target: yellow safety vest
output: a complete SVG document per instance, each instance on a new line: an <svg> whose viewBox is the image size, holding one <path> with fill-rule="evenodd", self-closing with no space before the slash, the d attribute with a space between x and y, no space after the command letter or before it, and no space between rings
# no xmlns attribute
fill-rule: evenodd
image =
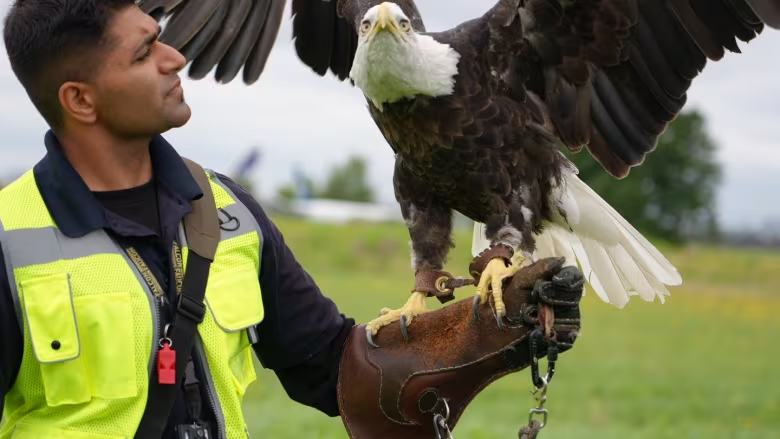
<svg viewBox="0 0 780 439"><path fill-rule="evenodd" d="M159 323L158 301L125 251L101 229L76 239L69 238L58 230L38 190L33 173L29 171L0 192L0 238L24 343L23 358L17 379L5 398L4 415L7 421L0 431L0 439L132 439L144 413L150 377L162 332ZM211 171L207 171L217 207L237 220L223 230L215 258L211 265L205 300L207 311L194 342L197 359L208 371L206 388L217 413L216 439L248 438L248 433L241 406L246 389L256 379L252 349L246 329L262 321L264 312L258 276L263 235L252 214ZM185 268L187 256L186 236L180 223L179 234Z"/></svg>

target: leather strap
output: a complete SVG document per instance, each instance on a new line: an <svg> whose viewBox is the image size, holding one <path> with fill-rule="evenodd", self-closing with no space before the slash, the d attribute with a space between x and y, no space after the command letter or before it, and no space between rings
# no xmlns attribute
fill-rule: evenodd
<svg viewBox="0 0 780 439"><path fill-rule="evenodd" d="M206 309L203 303L210 269L219 242L220 232L215 202L209 181L202 167L187 159L183 159L202 190L204 196L192 202L192 211L184 217L184 227L187 238L189 250L187 264L182 284L182 291L167 335L172 341L171 348L176 351L176 385L159 385L155 367L150 378L148 399L145 411L136 433L137 438L160 438L167 423L173 403L189 361L197 325L204 320Z"/></svg>
<svg viewBox="0 0 780 439"><path fill-rule="evenodd" d="M476 283L472 279L454 278L450 273L445 271L432 269L421 269L416 272L413 291L428 293L426 297L436 297L441 303L445 303L454 299L454 289Z"/></svg>
<svg viewBox="0 0 780 439"><path fill-rule="evenodd" d="M479 281L481 275L484 270L492 259L497 258L504 259L505 265L508 266L512 264L512 258L514 255L514 250L510 247L500 243L491 246L474 257L469 267L469 272L475 280Z"/></svg>

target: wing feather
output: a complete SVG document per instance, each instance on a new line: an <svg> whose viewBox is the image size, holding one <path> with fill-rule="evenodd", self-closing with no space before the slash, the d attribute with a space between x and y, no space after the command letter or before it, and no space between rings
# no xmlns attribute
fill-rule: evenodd
<svg viewBox="0 0 780 439"><path fill-rule="evenodd" d="M780 28L780 3L776 0L579 0L574 2L559 0L499 0L495 14L504 13L515 3L521 7L516 17L523 25L522 39L531 50L518 50L516 42L506 41L518 32L509 25L491 35L495 52L517 56L516 64L525 64L525 74L511 76L509 87L514 91L524 89L540 97L545 104L555 133L569 150L578 151L584 146L607 171L617 178L625 177L632 167L639 165L654 148L660 135L684 107L693 79L701 73L707 62L721 60L727 52L740 52L737 41L749 42L760 34L765 24Z"/></svg>
<svg viewBox="0 0 780 439"><path fill-rule="evenodd" d="M230 83L244 67L244 83L251 84L260 76L277 37L286 0L138 0L139 8L159 21L167 19L160 37L160 41L180 50L190 63L189 76L194 79L202 79L213 70L216 81Z"/></svg>
<svg viewBox="0 0 780 439"><path fill-rule="evenodd" d="M258 80L264 69L271 51L277 38L283 17L285 5L285 0L272 0L267 13L267 20L263 24L263 28L254 47L248 56L244 70L243 80L245 84L252 84Z"/></svg>
<svg viewBox="0 0 780 439"><path fill-rule="evenodd" d="M180 51L187 59L192 59L198 56L206 47L219 30L222 25L229 10L230 1L224 1L219 4L217 9L211 16L208 21L183 47ZM170 34L170 28L165 30Z"/></svg>
<svg viewBox="0 0 780 439"><path fill-rule="evenodd" d="M337 16L336 7L338 2L334 1L326 2L320 1L316 2L292 0L293 26L293 36L297 53L300 59L316 73L321 76L325 74L330 66L330 60L333 47L333 37L336 21L341 19ZM334 72L341 77L342 71Z"/></svg>
<svg viewBox="0 0 780 439"><path fill-rule="evenodd" d="M178 6L177 6L159 38L173 47L180 49L199 33L201 33L211 17L219 7L222 2L221 0L186 0Z"/></svg>
<svg viewBox="0 0 780 439"><path fill-rule="evenodd" d="M227 0L230 4L229 9L221 27L210 41L205 49L198 56L193 58L188 74L193 79L202 79L217 66L238 35L247 17L252 6L252 0Z"/></svg>
<svg viewBox="0 0 780 439"><path fill-rule="evenodd" d="M271 4L271 0L254 0L248 16L236 38L218 64L215 73L215 78L218 82L225 83L231 82L236 76L248 58L251 50L261 35L264 25L268 18L268 14Z"/></svg>

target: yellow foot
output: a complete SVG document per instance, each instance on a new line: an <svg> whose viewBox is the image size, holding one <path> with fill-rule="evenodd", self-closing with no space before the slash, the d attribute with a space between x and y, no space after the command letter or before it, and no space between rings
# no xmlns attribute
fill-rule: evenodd
<svg viewBox="0 0 780 439"><path fill-rule="evenodd" d="M522 259L515 259L508 268L505 264L504 259L500 258L493 258L487 265L481 274L473 304L473 310L475 319L479 319L479 306L486 303L490 293L493 297L496 314L495 316L499 327L503 327L502 320L506 312L506 308L502 298L502 284L503 280L515 274L521 268Z"/></svg>
<svg viewBox="0 0 780 439"><path fill-rule="evenodd" d="M396 321L400 321L401 331L405 339L408 340L407 328L415 316L419 315L426 312L426 301L427 293L421 292L413 292L407 302L402 308L395 310L384 308L380 311L380 316L366 324L366 335L369 343L373 346L378 347L373 341L372 336L376 335L380 328Z"/></svg>

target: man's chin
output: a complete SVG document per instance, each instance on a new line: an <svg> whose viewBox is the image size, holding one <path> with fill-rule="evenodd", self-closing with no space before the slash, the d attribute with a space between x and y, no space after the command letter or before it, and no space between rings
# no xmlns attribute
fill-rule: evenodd
<svg viewBox="0 0 780 439"><path fill-rule="evenodd" d="M191 108L185 103L183 103L173 111L169 113L167 118L168 122L169 129L182 127L190 120L192 113Z"/></svg>

